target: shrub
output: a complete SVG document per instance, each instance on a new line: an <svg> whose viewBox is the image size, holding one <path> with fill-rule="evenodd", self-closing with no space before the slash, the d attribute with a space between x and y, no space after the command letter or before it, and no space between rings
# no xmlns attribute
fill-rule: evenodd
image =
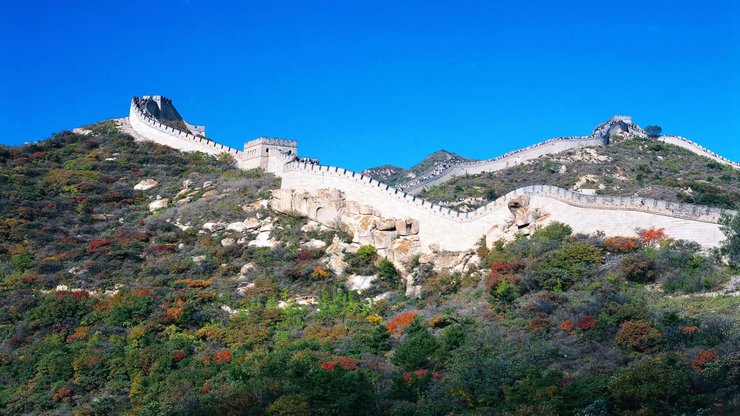
<svg viewBox="0 0 740 416"><path fill-rule="evenodd" d="M425 327L408 335L396 348L392 360L393 364L409 371L419 369L427 366L429 358L437 349L439 346L434 336Z"/></svg>
<svg viewBox="0 0 740 416"><path fill-rule="evenodd" d="M366 275L371 275L376 274L377 270L375 263L377 259L377 253L375 247L368 245L360 247L355 253L345 252L344 260L347 264L346 271L351 274Z"/></svg>
<svg viewBox="0 0 740 416"><path fill-rule="evenodd" d="M591 330L595 328L596 326L596 321L591 314L587 315L583 318L577 323L577 328L584 331L587 330Z"/></svg>
<svg viewBox="0 0 740 416"><path fill-rule="evenodd" d="M392 279L398 277L398 272L394 265L391 261L385 258L381 260L378 266L378 274L381 278Z"/></svg>
<svg viewBox="0 0 740 416"><path fill-rule="evenodd" d="M534 280L534 288L550 290L565 290L577 281L589 277L591 273L591 266L603 263L603 257L599 248L584 242L574 241L564 245L559 249L547 253L534 262L531 267L531 273Z"/></svg>
<svg viewBox="0 0 740 416"><path fill-rule="evenodd" d="M393 334L397 334L403 332L409 324L411 324L418 315L418 311L408 311L400 314L386 324L388 331Z"/></svg>
<svg viewBox="0 0 740 416"><path fill-rule="evenodd" d="M652 245L657 244L664 241L667 237L663 228L650 228L646 229L638 229L637 233L641 242L646 245Z"/></svg>
<svg viewBox="0 0 740 416"><path fill-rule="evenodd" d="M610 381L608 387L609 393L617 410L625 410L630 412L621 412L617 414L681 414L688 410L689 404L695 399L691 376L691 371L685 358L675 353L667 353L654 356L646 356L636 363L631 365L626 369L619 371Z"/></svg>
<svg viewBox="0 0 740 416"><path fill-rule="evenodd" d="M726 214L721 217L719 222L721 231L725 234L725 240L721 243L720 252L726 256L732 265L737 267L740 266L740 213L733 216Z"/></svg>
<svg viewBox="0 0 740 416"><path fill-rule="evenodd" d="M653 258L640 253L625 255L620 264L620 271L627 280L640 283L649 283L654 281L657 276L657 266Z"/></svg>
<svg viewBox="0 0 740 416"><path fill-rule="evenodd" d="M546 226L535 230L532 234L531 238L535 240L548 241L565 241L572 233L572 228L566 224L558 222L553 222Z"/></svg>
<svg viewBox="0 0 740 416"><path fill-rule="evenodd" d="M313 280L324 280L328 279L331 275L331 272L325 268L320 266L316 266L311 272L310 277Z"/></svg>
<svg viewBox="0 0 740 416"><path fill-rule="evenodd" d="M657 348L661 341L661 332L654 326L652 322L645 320L633 320L624 322L620 325L620 329L615 338L616 344L625 348L643 352L648 352Z"/></svg>
<svg viewBox="0 0 740 416"><path fill-rule="evenodd" d="M214 354L213 361L216 363L227 363L231 362L232 354L229 350L225 349L221 349Z"/></svg>
<svg viewBox="0 0 740 416"><path fill-rule="evenodd" d="M113 240L107 239L103 239L105 240L95 240L90 242L87 247L87 251L89 252L93 252L98 249L98 248L107 246L111 244Z"/></svg>
<svg viewBox="0 0 740 416"><path fill-rule="evenodd" d="M715 349L711 348L710 349L699 352L696 356L692 362L692 367L696 373L700 373L708 364L717 360L718 359L718 355Z"/></svg>
<svg viewBox="0 0 740 416"><path fill-rule="evenodd" d="M637 238L633 237L623 237L617 236L615 237L611 237L604 240L604 246L607 251L614 253L623 253L633 251L639 248L639 244Z"/></svg>

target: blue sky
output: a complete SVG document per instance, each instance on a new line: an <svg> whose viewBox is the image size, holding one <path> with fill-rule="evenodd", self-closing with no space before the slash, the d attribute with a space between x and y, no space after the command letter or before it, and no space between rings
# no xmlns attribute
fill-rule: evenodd
<svg viewBox="0 0 740 416"><path fill-rule="evenodd" d="M554 136L587 134L597 124L615 114L631 114L639 125L660 124L665 132L686 136L732 159L740 161L740 5L733 1L451 1L204 1L50 2L4 0L0 5L0 143L15 144L46 138L50 133L114 117L126 116L131 95L168 95L188 121L206 125L209 137L238 148L245 141L263 135L298 139L299 153L355 170L387 163L408 167L435 150L444 149L475 158L486 158Z"/></svg>

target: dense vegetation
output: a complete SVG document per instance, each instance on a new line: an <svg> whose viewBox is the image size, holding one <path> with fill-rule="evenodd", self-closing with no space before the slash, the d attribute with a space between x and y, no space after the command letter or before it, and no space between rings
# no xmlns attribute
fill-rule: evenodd
<svg viewBox="0 0 740 416"><path fill-rule="evenodd" d="M573 235L568 226L556 223L514 241L479 249L480 267L465 274L442 274L418 260L400 272L368 245L344 256L350 272L379 274L380 285L394 293L374 301L345 289L344 278L327 269L325 248L306 248L306 241L346 239L342 232L311 230L304 219L279 214L252 202L267 197L278 181L258 171L238 171L225 159L176 152L150 143L136 143L109 123L100 123L87 136L63 132L47 140L17 148L0 148L0 414L150 415L221 414L291 415L314 414L471 415L486 414L545 415L634 415L667 414L727 415L740 413L739 297L686 295L722 289L734 274L714 254L701 252L695 244L668 240L660 230L645 228L638 238ZM275 248L223 243L228 232L205 232L202 227L208 221L241 221L274 219ZM157 194L173 199L187 179L196 184L192 200L151 214L147 207ZM400 274L412 272L423 286L421 299L405 298ZM150 191L134 191L132 186L144 178L155 178L160 184ZM316 305L300 305L291 298L316 295ZM724 254L737 260L736 241ZM726 228L737 231L737 220L727 219ZM205 181L214 182L214 193L201 188Z"/></svg>
<svg viewBox="0 0 740 416"><path fill-rule="evenodd" d="M734 209L740 208L740 171L700 156L680 147L647 139L616 139L607 146L572 150L558 154L543 156L531 162L496 172L458 177L420 192L420 196L435 202L449 202L458 206L477 207L519 187L543 184L557 186L567 189L594 189L596 194L629 196L636 195L658 199Z"/></svg>

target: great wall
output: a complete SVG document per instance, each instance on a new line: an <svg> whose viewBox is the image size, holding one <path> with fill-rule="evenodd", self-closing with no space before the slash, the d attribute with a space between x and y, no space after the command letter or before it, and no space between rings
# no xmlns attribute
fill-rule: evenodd
<svg viewBox="0 0 740 416"><path fill-rule="evenodd" d="M296 200L326 189L340 190L345 201L370 206L381 217L414 219L418 224L418 239L421 252L471 250L484 235L489 243L519 229L551 221L567 223L577 232L590 233L601 230L608 235L635 235L636 229L651 227L664 228L667 236L694 241L707 248L716 247L724 238L717 222L722 214L732 212L718 209L636 197L618 197L586 195L551 186L539 185L517 189L474 211L463 213L426 201L409 192L443 181L460 174L471 174L496 170L547 154L557 153L573 148L603 145L616 127L618 133L645 134L627 117L616 117L598 126L591 136L552 139L493 159L456 165L435 176L404 191L379 182L368 176L337 167L319 165L316 161L297 157L297 141L262 137L248 142L241 151L217 143L204 136L205 128L183 122L189 131L182 131L161 122L152 112L153 104L163 113L172 105L170 100L160 96L132 98L129 117L121 126L140 140L149 140L187 152L199 151L211 154L229 153L238 167L245 169L261 168L282 178L281 189L275 195L277 209L296 212L327 223L333 223L335 214L319 213L320 207L307 212L305 205ZM659 138L721 163L740 168L738 164L716 154L687 139L675 135Z"/></svg>

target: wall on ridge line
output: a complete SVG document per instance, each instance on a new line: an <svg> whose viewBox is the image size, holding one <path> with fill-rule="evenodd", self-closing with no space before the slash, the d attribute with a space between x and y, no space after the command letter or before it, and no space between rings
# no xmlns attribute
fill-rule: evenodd
<svg viewBox="0 0 740 416"><path fill-rule="evenodd" d="M345 193L346 199L369 205L378 210L385 217L418 219L420 226L419 234L423 252L428 252L433 244L443 250L460 251L472 249L485 233L495 238L503 234L502 228L512 216L505 201L518 192L513 192L489 205L475 217L466 219L467 216L402 193L359 174L348 172L343 169L324 167L305 170L290 164L283 173L281 188L309 192L331 188L338 189ZM551 220L567 223L577 232L591 233L601 229L608 235L636 235L636 228L662 227L670 237L695 241L705 247L715 247L725 238L716 223L708 222L619 208L592 208L572 205L551 195L538 193L535 186L530 193L530 208L539 208L550 215Z"/></svg>
<svg viewBox="0 0 740 416"><path fill-rule="evenodd" d="M660 141L678 146L688 150L694 153L711 159L717 162L734 167L736 169L740 169L740 163L734 162L709 150L690 140L679 136L661 136L657 139Z"/></svg>
<svg viewBox="0 0 740 416"><path fill-rule="evenodd" d="M517 165L523 162L537 158L544 155L557 153L576 148L590 147L602 145L603 141L599 138L585 138L581 139L555 139L533 145L523 149L512 152L502 157L482 161L459 164L451 167L436 177L429 180L423 181L419 184L408 189L407 192L414 194L419 192L424 188L445 182L457 176L470 175L501 170Z"/></svg>
<svg viewBox="0 0 740 416"><path fill-rule="evenodd" d="M132 128L137 132L148 139L157 143L171 147L184 152L193 152L198 151L213 155L218 155L224 153L229 153L234 157L237 167L244 169L251 169L259 167L259 159L248 159L244 157L240 151L229 147L221 145L210 140L198 137L162 124L137 109L132 99L129 118L129 122Z"/></svg>

